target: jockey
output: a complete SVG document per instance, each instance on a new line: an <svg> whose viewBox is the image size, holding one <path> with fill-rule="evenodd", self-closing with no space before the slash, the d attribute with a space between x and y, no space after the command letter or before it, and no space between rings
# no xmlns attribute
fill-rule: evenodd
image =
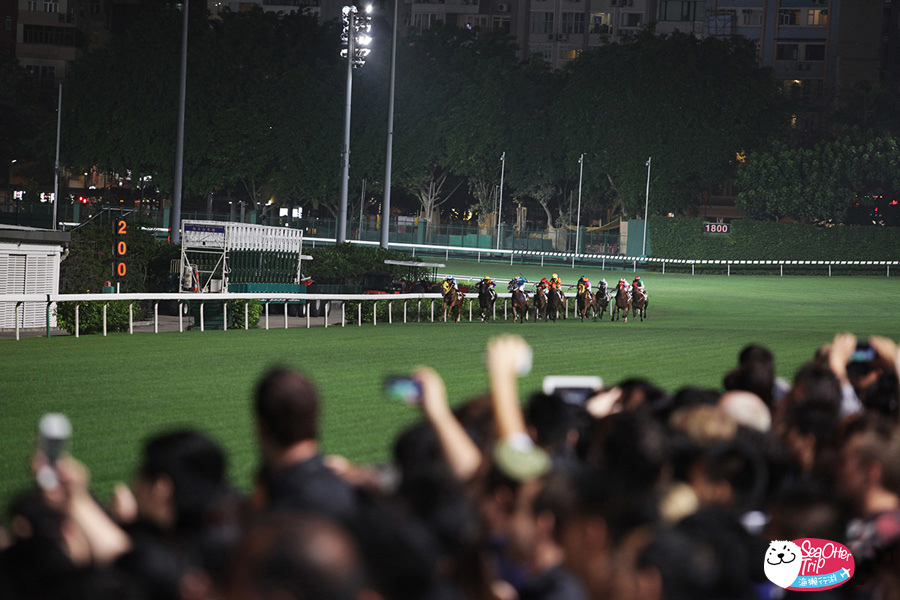
<svg viewBox="0 0 900 600"><path fill-rule="evenodd" d="M448 282L449 286L453 287L457 292L459 291L458 284L454 276L450 276L446 278L447 283Z"/></svg>
<svg viewBox="0 0 900 600"><path fill-rule="evenodd" d="M626 279L622 277L617 285L617 289L618 287L624 291L629 292L630 290L629 285Z"/></svg>
<svg viewBox="0 0 900 600"><path fill-rule="evenodd" d="M577 281L578 285L583 285L588 294L592 293L591 283L587 276L583 276Z"/></svg>
<svg viewBox="0 0 900 600"><path fill-rule="evenodd" d="M537 287L540 289L548 289L550 285L550 283L546 277L542 278Z"/></svg>
<svg viewBox="0 0 900 600"><path fill-rule="evenodd" d="M496 283L492 280L490 276L484 276L481 283L488 287L486 288L490 291L494 290L496 287Z"/></svg>
<svg viewBox="0 0 900 600"><path fill-rule="evenodd" d="M557 274L553 273L548 283L550 288L553 289L559 290L561 285L561 280Z"/></svg>
<svg viewBox="0 0 900 600"><path fill-rule="evenodd" d="M639 290L643 293L645 291L644 286L644 284L640 277L641 276L637 276L632 283L632 286Z"/></svg>
<svg viewBox="0 0 900 600"><path fill-rule="evenodd" d="M520 275L514 279L516 289L521 292L524 296L527 301L528 299L528 295L525 289L525 284L527 283L527 279L523 276Z"/></svg>

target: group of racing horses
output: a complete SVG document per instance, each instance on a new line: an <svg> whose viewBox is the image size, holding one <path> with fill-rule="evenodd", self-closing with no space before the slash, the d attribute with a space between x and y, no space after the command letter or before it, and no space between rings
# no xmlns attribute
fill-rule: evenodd
<svg viewBox="0 0 900 600"><path fill-rule="evenodd" d="M603 317L604 312L609 310L612 322L621 318L627 323L629 310L643 321L645 317L649 300L647 292L636 284L629 285L623 278L617 285L614 292L609 292L606 281L602 281L596 293L580 282L576 287L576 314L583 322L585 317L592 316L594 321ZM511 294L513 319L525 323L531 310L535 320L555 321L561 316L566 318L565 304L566 298L560 287L547 287L544 282L536 284L531 302L521 289L518 281L514 279L508 283L508 290ZM444 307L444 322L455 314L455 322L459 322L465 297L456 287L452 279L448 277L441 283ZM487 322L493 311L497 297L492 280L484 278L475 285L478 295L481 322Z"/></svg>

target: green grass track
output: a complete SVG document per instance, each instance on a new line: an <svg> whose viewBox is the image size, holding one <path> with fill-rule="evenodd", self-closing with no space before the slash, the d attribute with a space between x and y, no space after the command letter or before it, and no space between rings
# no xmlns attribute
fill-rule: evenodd
<svg viewBox="0 0 900 600"><path fill-rule="evenodd" d="M863 336L878 334L900 340L900 278L698 276L643 274L651 298L646 322L580 322L573 318L555 323L403 323L305 329L198 332L44 338L0 339L0 501L5 505L13 493L29 485L28 459L35 444L38 418L47 411L65 412L74 423L73 452L91 468L96 492L106 497L115 481L130 479L143 438L165 428L190 425L203 429L228 448L233 481L246 488L256 465L250 406L254 382L269 365L284 364L301 369L315 379L324 400L322 438L325 450L367 462L387 459L396 433L419 416L413 408L389 403L380 392L384 376L406 372L415 364L429 364L444 376L452 402L460 402L487 389L482 355L488 337L513 332L521 334L534 348L534 370L522 380L523 397L539 388L542 377L557 374L599 374L610 384L631 376L645 376L671 392L688 384L720 388L723 375L735 365L738 351L749 342L763 342L775 352L778 374L788 377L838 330ZM447 260L440 272L497 278L504 292L507 278L520 272L532 281L551 274L549 269ZM586 273L595 284L604 275L612 285L624 274L630 281L632 272L556 269L566 284ZM402 318L402 307L394 306L395 321Z"/></svg>

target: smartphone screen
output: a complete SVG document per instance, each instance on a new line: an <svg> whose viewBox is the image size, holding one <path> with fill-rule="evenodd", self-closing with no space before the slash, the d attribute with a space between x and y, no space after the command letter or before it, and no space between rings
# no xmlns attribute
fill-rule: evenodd
<svg viewBox="0 0 900 600"><path fill-rule="evenodd" d="M417 404L421 402L422 396L421 384L417 381L408 377L390 377L385 380L384 390L390 400L405 402L407 404Z"/></svg>

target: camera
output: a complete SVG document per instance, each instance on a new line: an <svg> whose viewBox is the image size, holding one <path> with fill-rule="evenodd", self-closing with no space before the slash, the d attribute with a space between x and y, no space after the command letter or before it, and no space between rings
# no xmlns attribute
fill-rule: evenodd
<svg viewBox="0 0 900 600"><path fill-rule="evenodd" d="M393 376L386 379L384 385L384 390L389 399L402 402L408 404L419 404L422 400L422 387L420 382L407 376Z"/></svg>
<svg viewBox="0 0 900 600"><path fill-rule="evenodd" d="M584 405L587 400L601 391L603 383L602 378L595 376L548 376L543 379L542 390L545 395L554 396L568 404L579 405Z"/></svg>
<svg viewBox="0 0 900 600"><path fill-rule="evenodd" d="M851 377L858 377L869 373L874 367L873 362L876 357L876 351L868 342L859 342L851 356L847 366L847 374Z"/></svg>
<svg viewBox="0 0 900 600"><path fill-rule="evenodd" d="M50 465L54 465L59 457L67 451L68 444L72 434L72 429L70 421L65 415L58 413L46 413L41 419L39 423L39 447L46 457Z"/></svg>

